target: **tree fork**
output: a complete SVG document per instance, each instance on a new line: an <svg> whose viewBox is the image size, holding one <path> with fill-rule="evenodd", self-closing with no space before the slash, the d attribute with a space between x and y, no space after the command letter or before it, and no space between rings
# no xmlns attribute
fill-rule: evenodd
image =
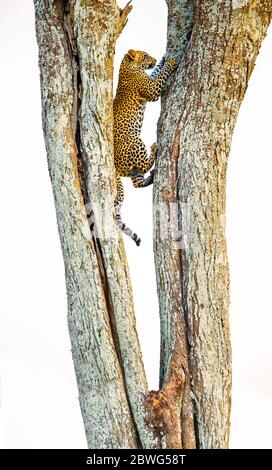
<svg viewBox="0 0 272 470"><path fill-rule="evenodd" d="M132 7L130 1L123 10L118 7L115 0L34 0L41 80L43 128L65 268L68 304L68 322L81 408L88 445L92 448L191 448L227 447L228 443L230 400L230 348L228 324L228 276L224 230L221 222L225 207L225 186L227 158L236 117L258 52L271 18L271 1L220 1L168 0L168 38L167 55L180 60L179 69L170 80L162 102L162 111L158 127L159 156L155 173L154 202L155 215L163 205L167 216L171 221L172 205L177 209L173 223L179 238L160 238L160 221L155 218L155 259L161 322L161 349L160 390L148 392L147 385L136 328L131 286L122 238L115 224L113 203L115 191L113 152L112 78L115 43L125 26ZM90 205L95 221L93 234L89 227L85 205ZM104 211L112 232L104 232L100 217ZM187 225L187 211L191 217Z"/></svg>

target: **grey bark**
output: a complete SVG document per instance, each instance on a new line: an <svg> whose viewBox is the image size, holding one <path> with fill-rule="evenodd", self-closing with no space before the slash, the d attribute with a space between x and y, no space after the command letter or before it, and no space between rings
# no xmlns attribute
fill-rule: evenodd
<svg viewBox="0 0 272 470"><path fill-rule="evenodd" d="M159 228L166 225L155 216L155 256L161 319L161 386L159 391L148 392L144 368L136 330L131 286L123 242L114 220L113 202L116 191L113 158L112 80L115 43L126 22L131 6L121 10L114 0L34 0L41 81L43 128L65 267L68 304L68 322L80 403L88 445L92 448L163 448L226 447L228 442L230 397L230 349L228 319L228 275L224 228L222 221L225 209L225 186L227 158L236 117L259 49L270 20L272 7L270 1L217 1L169 0L168 37L167 55L176 57L181 63L165 93L158 130L159 153L154 188L154 209L156 214L162 207L170 217L173 204L177 204L171 232L163 238ZM91 232L87 217L89 209L93 213L95 231ZM176 240L172 240L172 232L180 229Z"/></svg>
<svg viewBox="0 0 272 470"><path fill-rule="evenodd" d="M68 305L68 322L74 363L78 386L80 403L88 444L92 448L137 447L136 431L133 424L125 386L123 373L111 331L110 317L104 288L102 284L101 268L96 251L95 242L91 235L78 180L77 159L77 151L73 124L74 96L73 70L67 37L64 28L64 5L62 1L48 2L37 0L35 3L37 38L39 46L44 134L47 151L49 168L55 200L59 231L65 265ZM123 302L130 299L130 289L123 292Z"/></svg>
<svg viewBox="0 0 272 470"><path fill-rule="evenodd" d="M155 230L155 259L161 319L161 385L165 382L177 340L175 322L179 321L182 333L179 343L183 352L181 364L186 376L182 410L182 437L184 447L193 445L193 428L197 445L201 448L220 448L228 446L231 396L231 352L228 313L229 301L229 277L225 233L225 197L227 162L236 118L258 53L271 19L272 1L200 1L168 0L168 39L167 56L181 57L180 66L163 100L161 116L158 127L159 154L155 176L154 195ZM165 216L171 220L171 229L163 239L159 214L162 208ZM175 207L175 217L170 215Z"/></svg>

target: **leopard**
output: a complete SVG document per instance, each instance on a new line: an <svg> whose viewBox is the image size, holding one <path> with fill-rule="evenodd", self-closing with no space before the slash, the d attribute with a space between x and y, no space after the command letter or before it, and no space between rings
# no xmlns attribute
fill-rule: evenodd
<svg viewBox="0 0 272 470"><path fill-rule="evenodd" d="M151 147L149 156L145 144L140 137L143 123L145 109L147 102L154 102L158 100L161 95L167 80L171 74L177 67L177 61L173 58L163 59L150 76L145 70L153 69L156 65L156 59L144 51L135 50L129 49L122 61L120 66L118 83L113 105L114 160L117 194L114 202L116 217L120 228L139 246L141 241L137 234L133 232L122 222L120 213L122 204L124 199L124 192L121 177L130 177L135 188L143 188L152 184L154 180L154 169L151 170L155 162L159 148L155 142ZM150 171L149 176L144 175Z"/></svg>

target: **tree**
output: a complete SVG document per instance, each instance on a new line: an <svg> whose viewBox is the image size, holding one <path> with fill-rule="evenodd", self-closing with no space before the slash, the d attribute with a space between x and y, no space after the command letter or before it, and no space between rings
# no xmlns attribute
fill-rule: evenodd
<svg viewBox="0 0 272 470"><path fill-rule="evenodd" d="M160 391L148 391L136 329L131 286L122 237L115 223L113 203L115 191L113 156L112 81L115 43L125 25L131 8L130 2L123 10L119 8L115 0L34 0L41 80L43 127L65 268L68 304L68 322L81 408L88 445L92 448L222 448L228 445L231 392L231 354L228 319L229 280L224 227L226 168L235 121L260 47L271 19L272 5L270 0L167 0L168 10L167 56L176 58L180 65L165 89L158 129L159 154L155 172L154 199L155 260L161 321L161 348ZM90 208L93 215L95 233L91 232L87 217L86 206Z"/></svg>

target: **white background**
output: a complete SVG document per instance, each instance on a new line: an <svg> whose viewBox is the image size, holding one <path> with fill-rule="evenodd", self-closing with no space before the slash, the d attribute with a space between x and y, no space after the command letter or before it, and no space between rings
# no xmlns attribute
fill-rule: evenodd
<svg viewBox="0 0 272 470"><path fill-rule="evenodd" d="M64 272L42 134L40 102L39 75L34 25L34 12L31 0L0 0L0 40L1 56L0 95L1 173L0 195L1 205L1 295L0 299L1 319L1 381L0 446L4 448L85 448L86 444L79 408L66 321L66 306ZM231 448L268 448L272 446L271 422L272 418L272 314L271 302L272 230L271 202L272 198L271 127L272 93L272 30L270 29L259 56L237 123L229 165L227 195L227 234L231 276L231 322L234 374ZM138 327L150 388L157 388L159 345L159 328L152 248L152 227L151 188L137 191L127 179L125 185L126 196L122 218L143 238L142 246L138 248L129 240L125 239L133 284ZM164 0L134 0L134 8L125 31L118 42L116 54L116 74L122 57L129 48L145 50L159 59L164 54L166 31L166 9ZM159 111L159 103L148 105L144 126L143 137L149 147L156 139L156 123Z"/></svg>

